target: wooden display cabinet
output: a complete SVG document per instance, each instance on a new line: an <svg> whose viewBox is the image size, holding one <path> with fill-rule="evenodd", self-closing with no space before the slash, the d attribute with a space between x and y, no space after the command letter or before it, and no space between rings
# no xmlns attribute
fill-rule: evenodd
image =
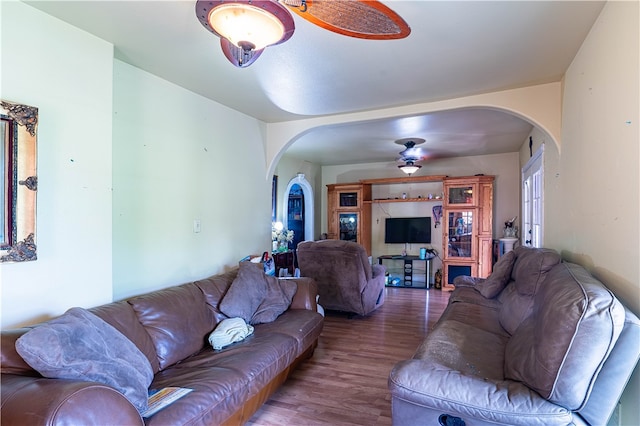
<svg viewBox="0 0 640 426"><path fill-rule="evenodd" d="M492 237L493 223L492 219L493 201L493 176L463 177L445 178L443 182L444 199L443 208L443 289L454 289L453 281L456 276L463 275L486 277L492 272Z"/></svg>
<svg viewBox="0 0 640 426"><path fill-rule="evenodd" d="M327 185L328 190L327 194L328 212L328 238L345 240L357 242L363 246L369 255L371 255L371 185L360 183L350 183L346 184L333 184Z"/></svg>

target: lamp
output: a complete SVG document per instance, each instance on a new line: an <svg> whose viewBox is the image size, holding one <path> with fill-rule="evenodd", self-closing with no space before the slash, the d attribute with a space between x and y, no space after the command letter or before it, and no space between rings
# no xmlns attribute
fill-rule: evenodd
<svg viewBox="0 0 640 426"><path fill-rule="evenodd" d="M414 163L414 161L409 160L407 161L406 161L404 165L397 166L399 167L402 171L408 175L410 175L414 173L422 167L423 166Z"/></svg>
<svg viewBox="0 0 640 426"><path fill-rule="evenodd" d="M282 43L291 37L295 29L293 18L287 9L276 0L220 0L215 2L208 0L197 0L196 5L196 15L203 26L221 39L221 47L228 60L237 67L246 67L255 61L265 47Z"/></svg>

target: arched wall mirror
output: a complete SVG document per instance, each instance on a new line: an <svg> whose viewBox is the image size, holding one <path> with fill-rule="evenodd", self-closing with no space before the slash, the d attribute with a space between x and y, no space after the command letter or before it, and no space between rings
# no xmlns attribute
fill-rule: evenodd
<svg viewBox="0 0 640 426"><path fill-rule="evenodd" d="M304 174L299 173L295 178L291 179L284 194L283 205L283 222L284 228L294 230L294 238L293 247L296 247L298 242L314 240L314 198L312 186L306 179Z"/></svg>
<svg viewBox="0 0 640 426"><path fill-rule="evenodd" d="M36 260L36 200L37 184L36 161L38 109L30 106L0 100L0 133L3 137L0 159L2 177L1 188L3 204L2 215L0 219L0 262L19 262Z"/></svg>

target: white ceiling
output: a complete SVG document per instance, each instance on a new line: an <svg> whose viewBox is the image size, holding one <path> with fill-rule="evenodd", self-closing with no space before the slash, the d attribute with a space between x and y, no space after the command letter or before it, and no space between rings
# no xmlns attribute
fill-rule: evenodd
<svg viewBox="0 0 640 426"><path fill-rule="evenodd" d="M117 58L227 106L266 122L288 121L313 116L371 110L433 101L556 81L562 77L603 6L602 1L383 1L406 20L413 32L403 40L367 40L350 38L324 30L294 15L296 30L291 39L281 45L269 47L255 63L244 69L235 68L223 57L218 39L200 24L195 15L195 1L99 1L93 0L65 1L47 0L27 3L114 44ZM324 165L395 160L402 147L393 143L397 139L415 137L427 139L422 148L432 157L472 155L517 151L532 127L519 118L501 112L483 109L468 109L317 129L305 135L290 147L287 154Z"/></svg>

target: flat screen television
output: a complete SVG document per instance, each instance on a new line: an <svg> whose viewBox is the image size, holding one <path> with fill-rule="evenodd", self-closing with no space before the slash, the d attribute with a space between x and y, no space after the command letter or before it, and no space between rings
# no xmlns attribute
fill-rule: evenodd
<svg viewBox="0 0 640 426"><path fill-rule="evenodd" d="M431 243L431 217L406 217L402 218L386 218L385 225L385 243L389 244L410 243Z"/></svg>

